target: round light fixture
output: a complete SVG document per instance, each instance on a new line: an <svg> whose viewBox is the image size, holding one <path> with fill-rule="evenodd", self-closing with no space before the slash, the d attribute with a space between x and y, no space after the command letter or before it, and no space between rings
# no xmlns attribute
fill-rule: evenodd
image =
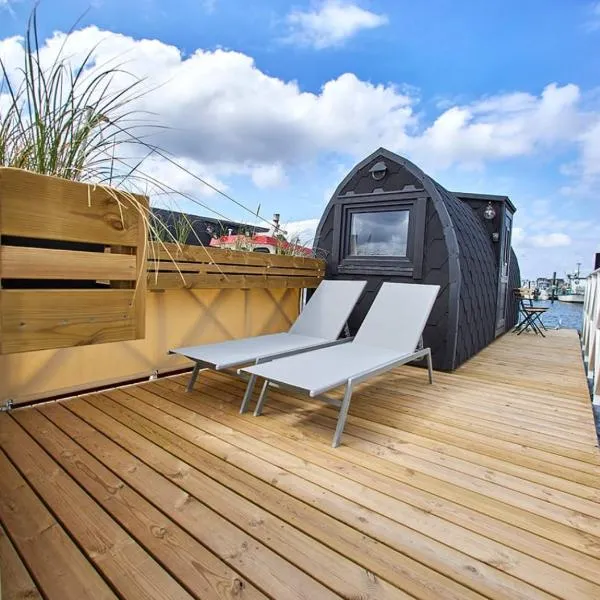
<svg viewBox="0 0 600 600"><path fill-rule="evenodd" d="M493 206L491 202L488 202L488 204L484 210L483 215L486 220L492 220L494 219L496 215L496 211Z"/></svg>
<svg viewBox="0 0 600 600"><path fill-rule="evenodd" d="M371 174L372 178L378 181L383 179L386 175L387 171L387 165L382 161L378 161L369 171Z"/></svg>

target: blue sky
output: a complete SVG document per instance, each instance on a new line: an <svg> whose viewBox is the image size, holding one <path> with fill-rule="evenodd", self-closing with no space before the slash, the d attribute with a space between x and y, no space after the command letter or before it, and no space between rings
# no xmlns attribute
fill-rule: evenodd
<svg viewBox="0 0 600 600"><path fill-rule="evenodd" d="M264 216L279 211L291 230L308 237L332 190L354 163L381 145L412 159L446 187L463 191L508 194L518 208L514 241L525 277L572 270L579 260L587 271L592 265L594 252L600 251L600 205L595 192L600 181L600 3L581 0L482 1L478 0L300 0L292 3L281 0L42 0L39 14L41 38L58 40L83 13L70 42L74 56L100 42L97 60L124 55L131 71L162 87L148 96L143 105L172 130L160 143L188 167L254 210L259 203ZM0 56L18 62L18 45L32 4L27 0L0 0ZM152 171L228 217L243 218L243 211L157 159ZM189 202L177 201L181 209L195 208Z"/></svg>

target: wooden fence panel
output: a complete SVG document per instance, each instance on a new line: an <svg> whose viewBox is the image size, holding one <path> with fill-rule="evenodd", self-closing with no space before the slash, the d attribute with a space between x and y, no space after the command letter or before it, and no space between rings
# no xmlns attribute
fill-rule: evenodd
<svg viewBox="0 0 600 600"><path fill-rule="evenodd" d="M147 199L104 187L69 181L11 168L0 168L0 346L1 354L138 339L144 336L145 325L146 255L147 245L144 212L148 210Z"/></svg>
<svg viewBox="0 0 600 600"><path fill-rule="evenodd" d="M313 288L318 286L325 273L325 262L314 258L230 250L193 246L178 246L174 244L156 244L151 247L148 258L148 287L153 290L176 289L233 288L247 289L254 288Z"/></svg>

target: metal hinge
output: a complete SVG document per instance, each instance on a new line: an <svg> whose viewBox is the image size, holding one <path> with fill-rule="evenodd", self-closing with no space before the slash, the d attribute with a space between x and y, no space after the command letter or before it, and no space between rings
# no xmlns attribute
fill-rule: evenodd
<svg viewBox="0 0 600 600"><path fill-rule="evenodd" d="M7 399L4 404L0 407L0 412L9 412L13 407L13 402L11 399Z"/></svg>

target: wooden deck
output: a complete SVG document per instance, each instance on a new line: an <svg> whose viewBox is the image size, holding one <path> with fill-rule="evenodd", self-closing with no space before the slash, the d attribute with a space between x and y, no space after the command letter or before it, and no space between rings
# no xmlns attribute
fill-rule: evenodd
<svg viewBox="0 0 600 600"><path fill-rule="evenodd" d="M558 330L545 339L507 334L454 374L436 373L434 385L429 387L425 370L406 366L361 387L355 394L341 448L330 449L335 409L291 394L272 392L263 417L237 414L243 383L224 374L201 375L194 393L186 394L182 376L0 415L0 567L2 571L2 598L45 598L62 600L92 598L261 598L318 600L331 598L384 599L565 598L600 599L600 459L576 332Z"/></svg>

